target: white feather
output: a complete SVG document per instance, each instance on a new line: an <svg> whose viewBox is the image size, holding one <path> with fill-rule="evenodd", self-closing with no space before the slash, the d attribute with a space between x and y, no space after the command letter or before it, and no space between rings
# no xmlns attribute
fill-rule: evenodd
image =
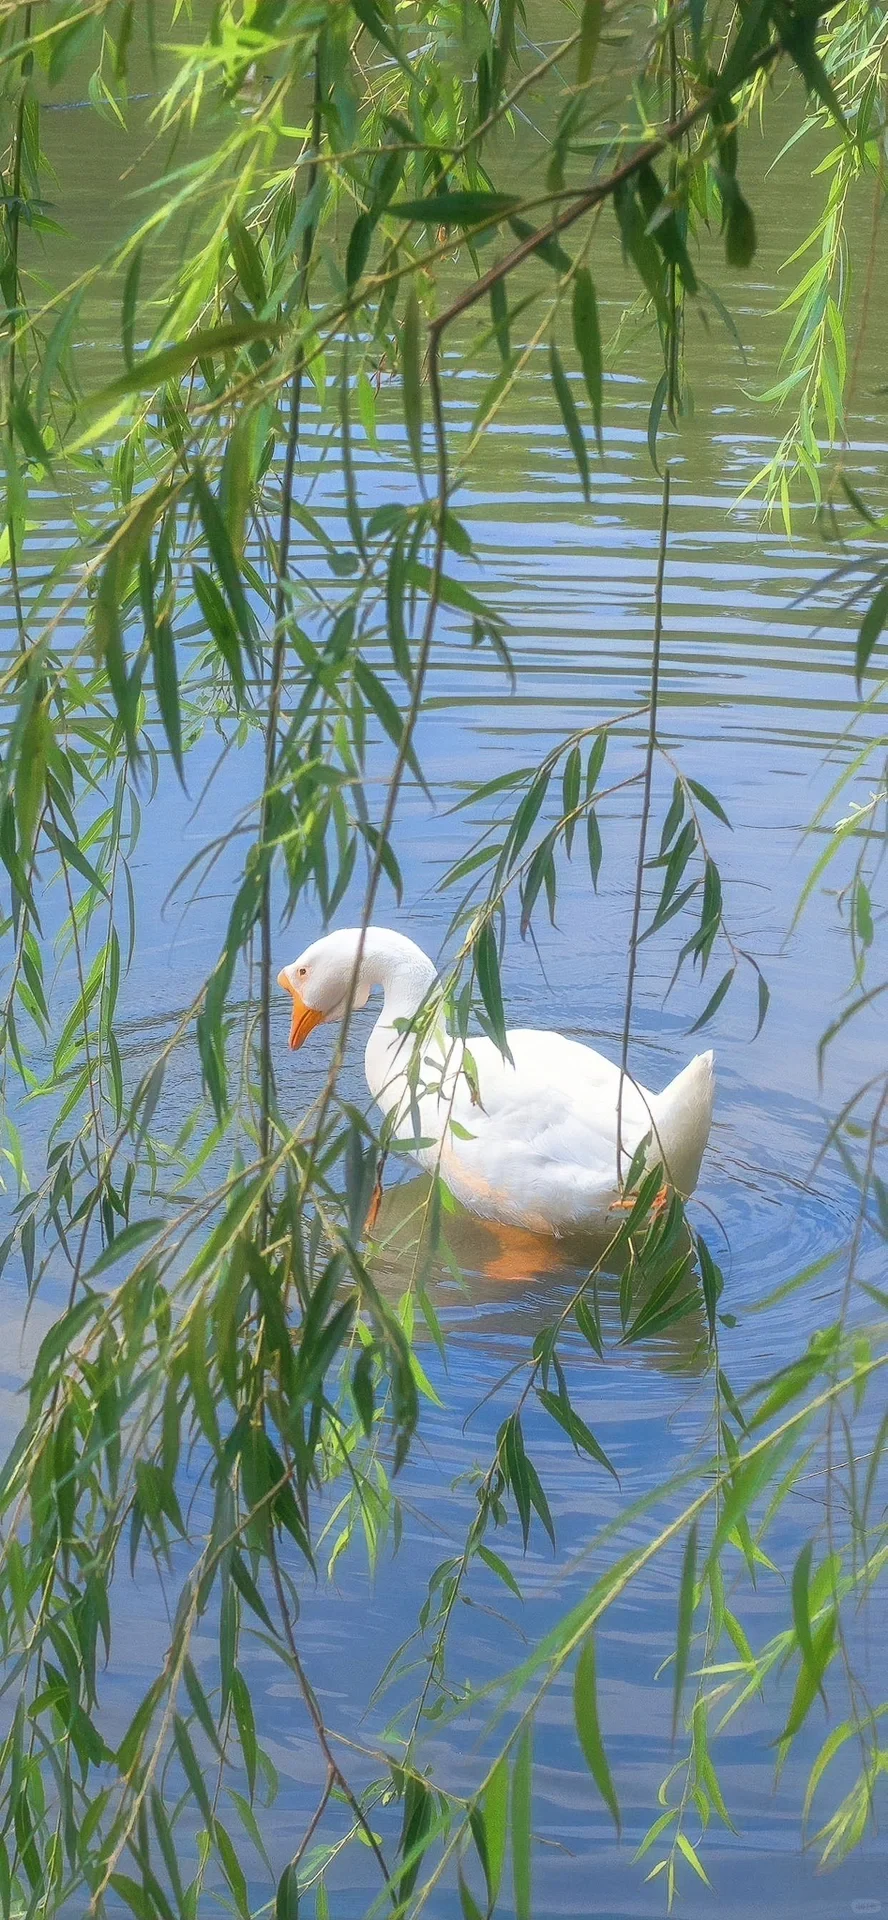
<svg viewBox="0 0 888 1920"><path fill-rule="evenodd" d="M561 1234L606 1225L637 1147L650 1134L646 1165L662 1164L667 1182L686 1198L695 1188L711 1124L714 1090L713 1053L700 1054L658 1095L623 1077L620 1169L617 1163L617 1122L621 1076L619 1067L594 1050L550 1030L518 1029L508 1032L510 1062L487 1037L472 1037L468 1043L473 1071L463 1069L463 1045L438 1026L416 1062L416 1036L403 1026L414 1019L436 977L433 965L416 945L399 934L371 928L366 931L358 977L358 1004L376 984L384 988L384 1006L366 1047L365 1064L369 1090L401 1138L415 1142L414 1157L431 1172L437 1169L457 1200L473 1214L535 1231ZM353 929L315 942L289 970L307 1006L336 1012L347 997L361 936Z"/></svg>

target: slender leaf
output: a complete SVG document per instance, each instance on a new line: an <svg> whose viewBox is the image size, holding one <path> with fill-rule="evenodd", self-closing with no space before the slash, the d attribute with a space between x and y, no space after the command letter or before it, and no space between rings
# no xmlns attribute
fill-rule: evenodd
<svg viewBox="0 0 888 1920"><path fill-rule="evenodd" d="M696 1557L698 1530L696 1520L689 1528L684 1552L680 1585L675 1651L672 1721L672 1737L674 1742L677 1732L685 1680L687 1674L695 1599Z"/></svg>
<svg viewBox="0 0 888 1920"><path fill-rule="evenodd" d="M420 342L420 310L416 294L412 289L406 303L401 334L401 360L403 401L408 440L415 470L421 478L423 469L421 351Z"/></svg>
<svg viewBox="0 0 888 1920"><path fill-rule="evenodd" d="M512 1772L511 1817L513 1887L516 1920L533 1920L532 1898L532 1734L529 1726L520 1735L516 1748Z"/></svg>
<svg viewBox="0 0 888 1920"><path fill-rule="evenodd" d="M574 341L580 360L591 407L599 453L603 453L602 415L603 367L601 338L596 298L591 276L586 268L579 268L575 276L572 308ZM586 0L586 12L593 8L598 9L598 0Z"/></svg>
<svg viewBox="0 0 888 1920"><path fill-rule="evenodd" d="M564 425L577 465L585 498L589 501L590 495L589 464L582 429L570 388L557 347L553 341L550 345L550 374Z"/></svg>
<svg viewBox="0 0 888 1920"><path fill-rule="evenodd" d="M620 1810L601 1734L598 1710L596 1664L594 1638L591 1632L584 1642L577 1661L574 1683L574 1718L580 1745L596 1786L610 1813L619 1835L621 1824Z"/></svg>

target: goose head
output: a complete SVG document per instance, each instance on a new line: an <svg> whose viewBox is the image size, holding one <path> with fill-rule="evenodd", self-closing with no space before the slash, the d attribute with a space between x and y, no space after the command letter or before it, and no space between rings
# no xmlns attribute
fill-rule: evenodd
<svg viewBox="0 0 888 1920"><path fill-rule="evenodd" d="M278 985L292 997L292 1011L289 1044L292 1050L299 1048L316 1025L342 1016L348 1002L360 946L360 930L348 929L327 935L311 944L295 961L281 970L277 977ZM370 976L366 951L362 956L352 1001L353 1007L360 1008L366 1005L374 981Z"/></svg>
<svg viewBox="0 0 888 1920"><path fill-rule="evenodd" d="M291 997L293 1004L289 1047L298 1049L316 1025L342 1016L350 1000L353 1008L364 1008L374 986L384 988L386 1018L410 1018L420 1005L437 973L433 964L414 942L396 931L369 926L364 931L348 929L330 933L316 941L278 975L278 983Z"/></svg>

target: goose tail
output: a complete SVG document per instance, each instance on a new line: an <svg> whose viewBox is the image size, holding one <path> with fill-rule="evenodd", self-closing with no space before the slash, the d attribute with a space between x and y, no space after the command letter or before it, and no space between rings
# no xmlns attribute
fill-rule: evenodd
<svg viewBox="0 0 888 1920"><path fill-rule="evenodd" d="M670 1183L686 1199L692 1194L696 1186L711 1127L715 1087L714 1053L709 1051L695 1057L667 1086L652 1104L654 1138L651 1159L655 1151L662 1160Z"/></svg>

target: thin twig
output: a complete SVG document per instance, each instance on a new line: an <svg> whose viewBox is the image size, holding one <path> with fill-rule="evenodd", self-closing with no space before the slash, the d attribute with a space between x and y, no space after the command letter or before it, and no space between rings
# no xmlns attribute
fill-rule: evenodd
<svg viewBox="0 0 888 1920"><path fill-rule="evenodd" d="M653 643L651 667L651 692L641 815L638 841L635 882L621 1048L620 1078L617 1105L617 1181L622 1183L622 1118L624 1089L628 1071L628 1060L644 876L647 831L650 811L653 763L657 742L657 726L662 625L663 589L668 533L671 471L667 464L664 471L655 594Z"/></svg>
<svg viewBox="0 0 888 1920"><path fill-rule="evenodd" d="M543 243L558 236L594 207L614 194L617 189L659 158L674 143L681 141L700 119L705 117L741 79L749 79L778 59L783 51L782 42L775 40L755 54L739 76L720 75L715 85L658 135L638 148L608 176L577 196L574 202L531 235L475 282L431 323L430 332L435 338L524 261L533 255Z"/></svg>
<svg viewBox="0 0 888 1920"><path fill-rule="evenodd" d="M332 1060L318 1105L313 1145L307 1160L300 1198L305 1197L322 1136L322 1130L341 1068L354 1007L365 942L383 870L383 857L394 821L399 794L421 708L436 625L445 552L445 527L449 488L449 470L440 378L439 343L433 324L430 328L428 375L436 447L437 495L435 502L436 533L422 636L418 651L411 699L389 782L374 856L369 873L362 910L359 940Z"/></svg>
<svg viewBox="0 0 888 1920"><path fill-rule="evenodd" d="M324 1718L302 1663L296 1643L273 1536L270 1536L269 1561L285 1638L293 1667L325 1761L328 1779L327 1792L313 1818L311 1831L318 1821L334 1784L343 1794L378 1864L395 1905L397 1901L394 1885L381 1846L359 1802L333 1754Z"/></svg>
<svg viewBox="0 0 888 1920"><path fill-rule="evenodd" d="M274 638L265 740L264 783L259 836L261 846L266 847L271 797L275 779L278 733L286 646L293 489L300 430L302 388L304 376L304 356L300 347L290 386L289 422L281 487L282 491L274 607ZM274 1084L271 1054L271 990L272 954L270 857L266 851L260 918L260 1149L263 1162L269 1156L271 1140L271 1112ZM312 157L307 176L306 197L313 191L318 175L318 154L321 138L321 55L319 39L316 55L311 141ZM306 224L301 248L299 306L304 305L316 225L311 221ZM267 1235L271 1194L266 1188L260 1212L260 1236L264 1244Z"/></svg>
<svg viewBox="0 0 888 1920"><path fill-rule="evenodd" d="M21 68L22 76L17 108L13 144L12 196L7 211L7 243L12 271L15 303L9 352L7 430L11 462L14 456L14 435L13 412L15 393L19 281L18 253L19 244L24 116L32 54L28 51L23 53ZM17 542L7 483L7 523L10 575L20 648L25 651L24 615L20 584ZM32 26L32 6L26 6L23 30L24 42L30 42Z"/></svg>

